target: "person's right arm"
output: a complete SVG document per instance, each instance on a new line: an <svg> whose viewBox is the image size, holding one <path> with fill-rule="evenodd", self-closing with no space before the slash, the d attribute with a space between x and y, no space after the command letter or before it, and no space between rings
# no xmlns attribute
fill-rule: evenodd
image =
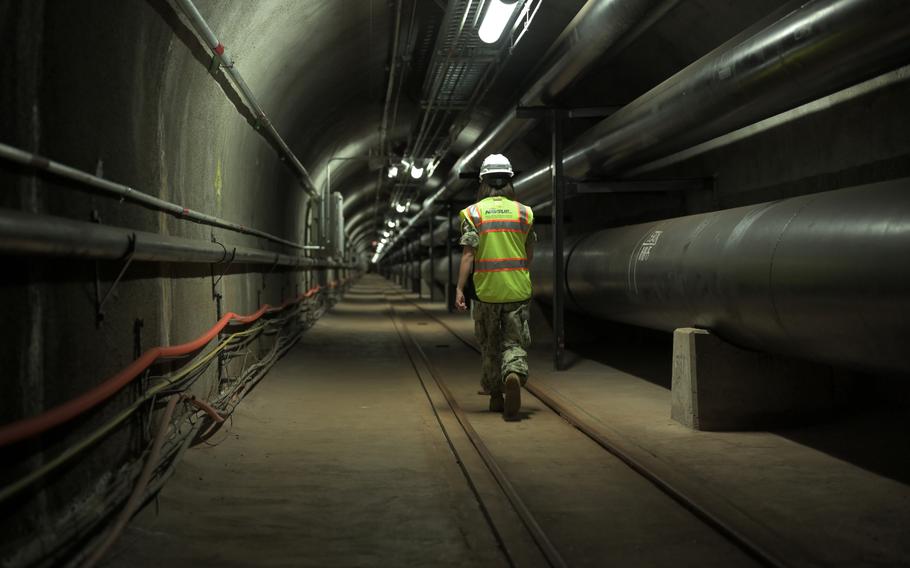
<svg viewBox="0 0 910 568"><path fill-rule="evenodd" d="M461 311L467 311L467 306L464 294L464 289L473 270L473 266L475 251L474 247L470 246L464 246L460 264L458 280L456 288L455 301L456 308Z"/></svg>

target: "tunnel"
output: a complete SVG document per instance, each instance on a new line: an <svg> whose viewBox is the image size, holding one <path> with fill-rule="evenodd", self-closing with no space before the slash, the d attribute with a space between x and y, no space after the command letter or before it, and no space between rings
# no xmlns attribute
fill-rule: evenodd
<svg viewBox="0 0 910 568"><path fill-rule="evenodd" d="M0 562L4 566L897 566L910 564L910 93L910 2L899 0L0 0L0 252L3 262L0 410ZM464 289L484 279L479 262L505 262L531 285L531 296L489 302ZM481 243L504 243L509 231L521 233L517 258L472 245L473 210L490 199L515 214L515 229L480 229ZM481 180L491 154L508 159L506 196L487 197ZM507 282L510 272L485 276L487 283ZM483 313L502 314L489 333Z"/></svg>

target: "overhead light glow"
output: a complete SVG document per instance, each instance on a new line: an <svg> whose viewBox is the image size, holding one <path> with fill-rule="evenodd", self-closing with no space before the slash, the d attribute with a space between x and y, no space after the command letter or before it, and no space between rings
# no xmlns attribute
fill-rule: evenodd
<svg viewBox="0 0 910 568"><path fill-rule="evenodd" d="M410 171L412 179L420 179L424 173L424 169L416 166L412 166Z"/></svg>
<svg viewBox="0 0 910 568"><path fill-rule="evenodd" d="M393 228L396 226L395 222L391 220L390 219L387 223L388 227Z"/></svg>
<svg viewBox="0 0 910 568"><path fill-rule="evenodd" d="M440 159L438 158L434 160L432 160L428 163L426 168L427 170L427 176L430 177L434 174L435 171L438 166Z"/></svg>
<svg viewBox="0 0 910 568"><path fill-rule="evenodd" d="M393 178L397 177L398 173L398 167L394 165L393 164L388 171L388 178Z"/></svg>
<svg viewBox="0 0 910 568"><path fill-rule="evenodd" d="M517 0L506 2L502 0L490 0L489 4L478 32L479 37L484 43L493 44L500 40L501 35L518 4Z"/></svg>
<svg viewBox="0 0 910 568"><path fill-rule="evenodd" d="M406 205L399 203L395 205L395 208L398 213L401 213L405 212L406 208L407 208Z"/></svg>

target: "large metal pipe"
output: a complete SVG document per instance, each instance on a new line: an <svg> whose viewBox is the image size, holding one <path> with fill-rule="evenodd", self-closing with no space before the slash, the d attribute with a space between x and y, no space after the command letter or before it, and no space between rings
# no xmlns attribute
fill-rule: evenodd
<svg viewBox="0 0 910 568"><path fill-rule="evenodd" d="M901 180L826 192L739 208L599 231L567 246L566 276L571 308L596 317L667 331L686 326L709 328L728 341L751 349L779 353L867 370L910 372L910 191L910 178ZM536 296L549 297L552 277L552 252L541 242L532 267Z"/></svg>
<svg viewBox="0 0 910 568"><path fill-rule="evenodd" d="M537 78L520 98L521 104L530 106L545 104L563 92L589 69L608 49L631 36L639 34L647 24L652 24L679 0L589 0L556 40L545 56ZM459 191L465 182L460 177L461 172L472 167L482 152L501 149L522 136L536 123L531 119L519 119L513 107L489 131L487 135L477 143L454 164L444 184L431 196L424 201L422 210L410 220L405 228L386 250L391 250L411 227L423 227L427 215L434 213L439 203Z"/></svg>
<svg viewBox="0 0 910 568"><path fill-rule="evenodd" d="M564 154L564 173L570 177L616 174L629 167L679 151L845 88L910 61L910 3L905 0L815 0L806 3L760 31L714 50L601 122L574 142ZM550 190L549 164L541 164L530 174L517 181L515 187L526 203L533 205L548 199Z"/></svg>
<svg viewBox="0 0 910 568"><path fill-rule="evenodd" d="M124 259L132 253L132 260L143 261L209 263L235 262L299 268L348 267L342 263L324 261L302 256L281 254L259 249L229 246L207 241L175 237L54 217L0 209L0 254L50 256L101 259Z"/></svg>

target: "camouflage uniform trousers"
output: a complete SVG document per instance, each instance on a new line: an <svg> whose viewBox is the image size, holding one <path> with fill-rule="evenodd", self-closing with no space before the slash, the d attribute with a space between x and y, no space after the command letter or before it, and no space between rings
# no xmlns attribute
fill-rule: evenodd
<svg viewBox="0 0 910 568"><path fill-rule="evenodd" d="M522 386L527 382L528 374L527 350L530 344L530 334L528 322L529 312L529 301L506 303L488 303L477 301L472 302L472 315L475 327L475 335L481 347L482 365L482 373L481 384L484 390L493 393L502 393L505 377L510 373L516 373L520 378Z"/></svg>

